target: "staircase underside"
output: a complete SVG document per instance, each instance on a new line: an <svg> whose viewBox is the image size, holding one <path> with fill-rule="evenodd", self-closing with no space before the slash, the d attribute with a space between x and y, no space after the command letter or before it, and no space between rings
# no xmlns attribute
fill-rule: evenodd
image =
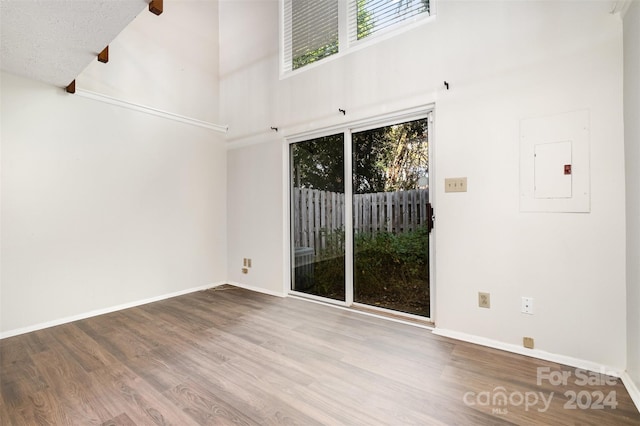
<svg viewBox="0 0 640 426"><path fill-rule="evenodd" d="M4 71L61 87L69 85L140 12L147 8L149 0L1 0L0 5L0 67Z"/></svg>

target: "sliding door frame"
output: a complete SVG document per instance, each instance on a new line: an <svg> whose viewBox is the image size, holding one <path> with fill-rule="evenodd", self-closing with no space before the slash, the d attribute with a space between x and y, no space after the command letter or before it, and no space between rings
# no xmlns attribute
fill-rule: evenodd
<svg viewBox="0 0 640 426"><path fill-rule="evenodd" d="M293 179L292 172L292 162L291 145L319 138L340 134L344 135L343 143L344 167L343 172L346 176L347 167L351 167L350 161L347 161L347 133L350 145L351 138L350 134L344 126L335 126L315 131L297 134L285 138L284 150L286 154L286 158L284 178L286 182L285 197L287 204L285 208L286 223L285 250L289 253L285 257L288 261L285 267L285 294L291 295L322 302L346 307L351 306L349 299L353 300L352 290L350 297L348 283L350 270L352 271L353 265L349 265L349 246L353 244L345 237L345 283L345 301L314 295L292 289L292 266L295 265L294 253L291 249L294 245L293 233L291 217L291 207L293 203L292 183ZM345 207L344 214L345 232L352 223L352 208L346 201L352 186L345 178Z"/></svg>
<svg viewBox="0 0 640 426"><path fill-rule="evenodd" d="M348 307L354 306L389 312L402 316L424 320L433 321L435 309L434 303L435 287L434 283L435 275L435 228L430 235L429 252L429 287L430 317L425 317L384 308L376 308L366 304L354 303L354 292L353 261L354 257L353 236L353 161L352 133L428 118L429 187L434 188L435 178L433 156L434 117L435 105L429 104L424 106L382 115L370 118L345 122L313 131L285 135L283 147L284 173L284 193L288 195L283 197L285 201L283 222L285 231L284 246L285 256L284 293L290 295L332 304ZM294 264L292 221L291 220L291 207L293 203L291 167L292 166L291 145L297 143L343 132L344 138L344 148L345 232L345 300L341 301L293 290L291 283L292 276L291 269ZM429 198L430 205L435 206L435 191L430 191Z"/></svg>

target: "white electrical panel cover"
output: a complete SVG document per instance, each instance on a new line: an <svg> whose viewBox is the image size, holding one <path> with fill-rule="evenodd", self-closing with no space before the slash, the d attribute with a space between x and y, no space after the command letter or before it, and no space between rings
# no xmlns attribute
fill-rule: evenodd
<svg viewBox="0 0 640 426"><path fill-rule="evenodd" d="M572 141L564 141L560 142L543 143L535 145L534 150L534 197L538 199L545 199L568 198L572 198L572 158L571 153Z"/></svg>
<svg viewBox="0 0 640 426"><path fill-rule="evenodd" d="M590 212L589 132L589 112L585 110L520 120L520 210L528 212Z"/></svg>

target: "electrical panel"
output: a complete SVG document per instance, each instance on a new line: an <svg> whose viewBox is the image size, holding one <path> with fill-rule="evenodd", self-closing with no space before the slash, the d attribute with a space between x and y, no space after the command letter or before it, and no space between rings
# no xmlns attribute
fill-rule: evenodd
<svg viewBox="0 0 640 426"><path fill-rule="evenodd" d="M589 111L580 110L571 112L531 118L521 120L520 127L520 210L524 212L590 212Z"/></svg>

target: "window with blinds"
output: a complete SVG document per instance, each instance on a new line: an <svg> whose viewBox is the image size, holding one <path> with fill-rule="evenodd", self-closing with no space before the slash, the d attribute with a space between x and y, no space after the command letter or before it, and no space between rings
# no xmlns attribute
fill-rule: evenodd
<svg viewBox="0 0 640 426"><path fill-rule="evenodd" d="M381 31L393 27L402 22L418 16L428 16L430 13L430 0L355 0L351 15L351 24L349 30L351 41L359 40Z"/></svg>
<svg viewBox="0 0 640 426"><path fill-rule="evenodd" d="M432 0L281 0L283 15L282 52L282 73L287 73L316 62L337 53L346 53L351 43L387 30L396 30L432 14Z"/></svg>
<svg viewBox="0 0 640 426"><path fill-rule="evenodd" d="M294 70L311 63L315 62L338 52L339 31L338 26L338 0L284 0L285 23L284 45L285 51L285 64Z"/></svg>

